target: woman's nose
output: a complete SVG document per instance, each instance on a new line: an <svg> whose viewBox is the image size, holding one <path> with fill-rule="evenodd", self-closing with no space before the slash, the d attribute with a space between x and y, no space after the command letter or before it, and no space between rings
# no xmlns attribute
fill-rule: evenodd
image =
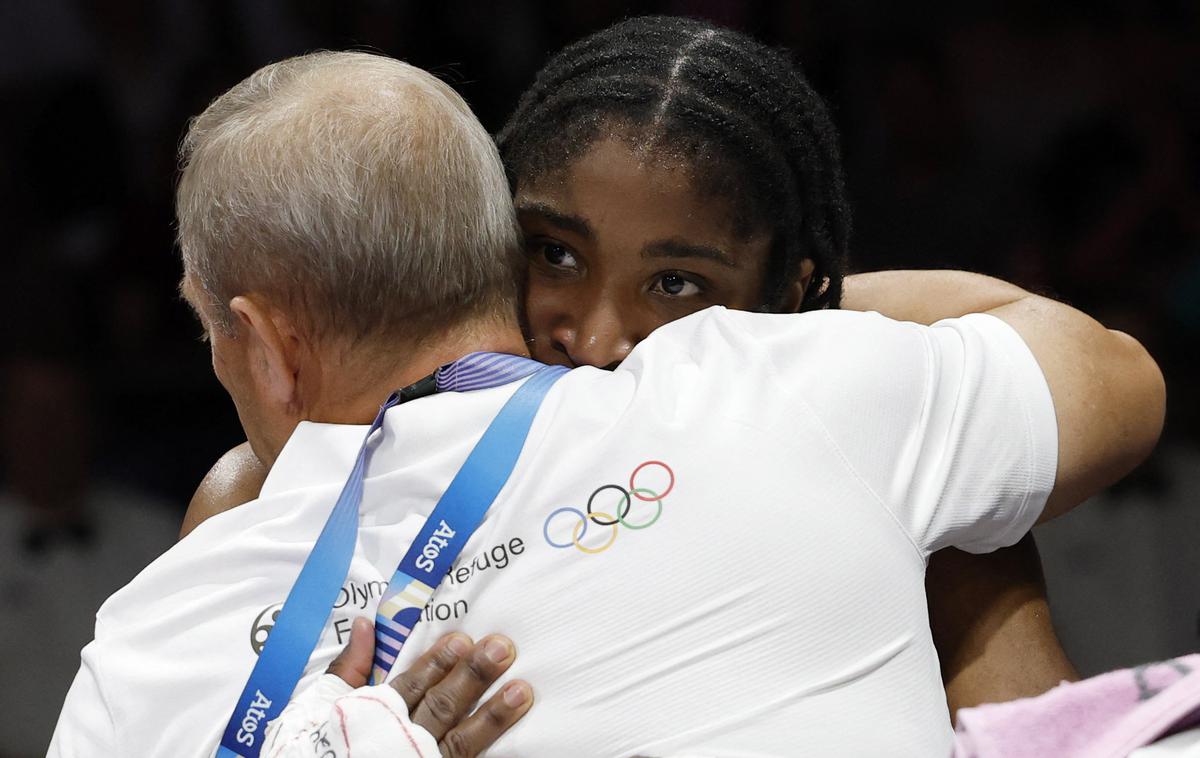
<svg viewBox="0 0 1200 758"><path fill-rule="evenodd" d="M632 350L635 341L615 307L599 305L591 308L570 322L563 323L551 333L555 348L566 355L574 366L586 365L609 369L615 368Z"/></svg>

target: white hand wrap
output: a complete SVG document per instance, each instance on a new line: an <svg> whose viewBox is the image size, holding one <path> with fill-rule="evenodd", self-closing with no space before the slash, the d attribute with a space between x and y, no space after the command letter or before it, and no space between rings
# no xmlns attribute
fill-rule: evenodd
<svg viewBox="0 0 1200 758"><path fill-rule="evenodd" d="M267 728L262 755L271 758L349 758L353 746L353 758L440 758L441 754L436 741L430 733L410 721L406 703L392 687L384 685L354 689L335 675L325 674L306 690L292 699L282 713Z"/></svg>

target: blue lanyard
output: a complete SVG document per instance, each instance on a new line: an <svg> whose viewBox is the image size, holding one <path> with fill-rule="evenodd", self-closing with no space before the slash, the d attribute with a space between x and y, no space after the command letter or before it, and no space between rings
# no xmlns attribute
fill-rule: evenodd
<svg viewBox="0 0 1200 758"><path fill-rule="evenodd" d="M504 405L467 458L400 563L381 602L377 626L377 650L372 679L382 681L425 606L511 474L538 409L547 392L567 370L511 356L474 355L438 370L438 389L475 389L507 383L524 376L531 376ZM369 428L350 475L326 523L288 595L221 739L217 758L257 758L267 723L277 717L289 700L320 637L348 571L355 547L365 471L387 410L405 400L399 392L388 399ZM498 370L487 365L488 361L501 364Z"/></svg>

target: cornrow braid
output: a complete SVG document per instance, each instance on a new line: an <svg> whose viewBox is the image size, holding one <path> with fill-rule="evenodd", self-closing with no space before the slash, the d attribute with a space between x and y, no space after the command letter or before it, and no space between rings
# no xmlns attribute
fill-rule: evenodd
<svg viewBox="0 0 1200 758"><path fill-rule="evenodd" d="M845 272L850 221L836 132L825 105L785 50L773 49L745 35L698 20L665 16L647 16L628 19L569 46L549 59L496 138L512 188L569 165L601 137L614 132L651 150L688 161L698 191L730 200L740 234L770 230L772 245L763 299L764 309L776 308L806 258L814 262L813 284L805 290L802 311L839 306Z"/></svg>

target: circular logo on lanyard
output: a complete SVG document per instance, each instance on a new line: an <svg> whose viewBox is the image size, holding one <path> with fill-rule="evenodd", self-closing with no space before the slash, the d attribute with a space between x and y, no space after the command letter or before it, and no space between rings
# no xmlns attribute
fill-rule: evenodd
<svg viewBox="0 0 1200 758"><path fill-rule="evenodd" d="M282 608L283 602L270 605L258 614L253 623L250 634L250 644L256 656L260 655Z"/></svg>

